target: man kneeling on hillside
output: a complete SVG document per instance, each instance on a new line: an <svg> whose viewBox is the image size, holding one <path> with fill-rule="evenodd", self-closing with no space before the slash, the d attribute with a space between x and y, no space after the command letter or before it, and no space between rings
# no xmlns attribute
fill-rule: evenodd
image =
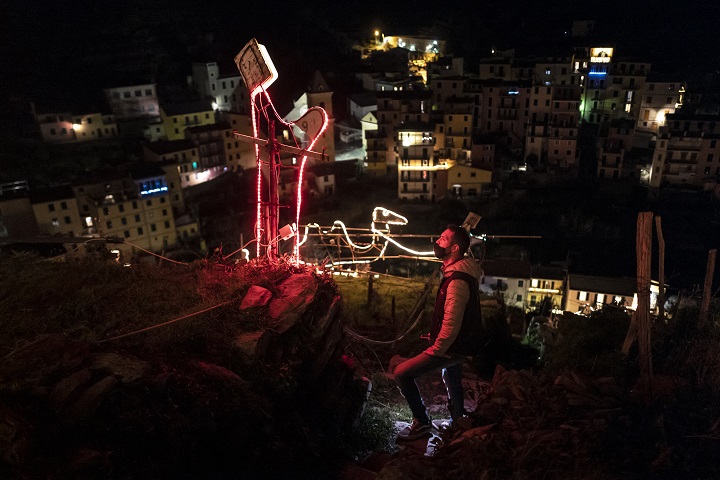
<svg viewBox="0 0 720 480"><path fill-rule="evenodd" d="M448 393L450 414L453 420L464 416L464 394L461 381L462 377L463 362L467 356L476 353L478 332L482 330L478 292L480 267L473 258L465 256L470 244L470 234L461 227L449 225L434 245L435 256L442 260L443 277L438 289L429 336L430 346L420 354L398 365L394 373L396 383L408 403L413 415L412 424L398 433L398 439L411 440L428 435L433 427L416 382L417 378L430 372L442 369L442 377Z"/></svg>

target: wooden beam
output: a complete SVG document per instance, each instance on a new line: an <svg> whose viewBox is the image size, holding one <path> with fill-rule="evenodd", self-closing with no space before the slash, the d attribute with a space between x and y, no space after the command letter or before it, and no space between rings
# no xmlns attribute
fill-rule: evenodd
<svg viewBox="0 0 720 480"><path fill-rule="evenodd" d="M280 152L286 152L294 154L301 157L304 156L323 161L329 161L329 158L327 154L299 148L276 142ZM236 129L233 132L234 137L239 140L248 143L253 143L262 146L266 146L269 140L240 134Z"/></svg>

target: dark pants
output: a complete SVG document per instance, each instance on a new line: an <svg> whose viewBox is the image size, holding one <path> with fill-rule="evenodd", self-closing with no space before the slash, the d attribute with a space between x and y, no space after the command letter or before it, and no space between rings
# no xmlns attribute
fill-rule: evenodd
<svg viewBox="0 0 720 480"><path fill-rule="evenodd" d="M449 358L422 353L407 360L396 367L394 374L396 383L408 403L414 417L423 422L427 422L429 418L415 379L430 372L442 369L442 377L448 393L451 417L454 419L462 416L464 412L464 394L461 381L464 357L457 357Z"/></svg>

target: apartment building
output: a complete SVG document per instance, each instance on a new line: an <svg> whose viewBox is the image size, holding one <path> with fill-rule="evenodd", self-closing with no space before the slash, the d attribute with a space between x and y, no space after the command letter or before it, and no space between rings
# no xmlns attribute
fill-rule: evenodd
<svg viewBox="0 0 720 480"><path fill-rule="evenodd" d="M235 146L236 139L231 142L227 142L232 135L232 130L229 123L224 122L199 126L191 127L186 128L186 137L192 141L197 147L198 155L199 170L203 172L203 180L206 181L216 177L226 171L225 164L225 160L228 154L232 152L239 152L240 144L239 140Z"/></svg>
<svg viewBox="0 0 720 480"><path fill-rule="evenodd" d="M604 305L615 305L635 309L637 305L636 282L635 278L591 276L591 275L569 274L566 287L564 311L586 313L591 310L601 309ZM655 285L655 298L659 291Z"/></svg>
<svg viewBox="0 0 720 480"><path fill-rule="evenodd" d="M50 143L76 143L104 139L116 138L118 134L118 128L114 115L99 113L98 112L78 115L67 112L61 113L48 113L38 114L36 117L43 141Z"/></svg>
<svg viewBox="0 0 720 480"><path fill-rule="evenodd" d="M198 101L187 103L162 105L160 109L160 116L163 124L165 135L167 140L179 140L185 138L186 135L185 130L190 127L212 124L216 122L216 117L210 101Z"/></svg>
<svg viewBox="0 0 720 480"><path fill-rule="evenodd" d="M132 85L113 87L104 89L105 98L116 120L121 121L145 118L159 117L160 114L156 83L145 83Z"/></svg>
<svg viewBox="0 0 720 480"><path fill-rule="evenodd" d="M632 149L635 123L633 119L614 119L607 124L603 124L598 131L597 144L598 157L597 170L596 174L599 179L639 178L640 172L636 170L637 165L626 158L627 153Z"/></svg>
<svg viewBox="0 0 720 480"><path fill-rule="evenodd" d="M141 166L133 169L129 176L117 175L100 181L96 180L73 186L83 220L84 233L121 238L125 241L116 245L125 258L130 258L140 250L136 247L152 251L160 251L165 248L176 244L177 239L168 186L163 170L157 166Z"/></svg>
<svg viewBox="0 0 720 480"><path fill-rule="evenodd" d="M446 170L450 167L448 160L441 157L436 151L435 125L428 123L407 121L396 128L397 136L396 148L399 155L397 167L398 175L398 198L403 199L430 200L434 201L444 196L443 186L447 185L432 181L437 179L437 171Z"/></svg>
<svg viewBox="0 0 720 480"><path fill-rule="evenodd" d="M244 85L238 72L234 72L231 74L221 74L218 66L216 62L209 62L205 63L192 63L192 75L188 78L188 82L193 86L202 98L210 98L212 102L212 109L220 111L241 111L247 113L249 100L247 90Z"/></svg>
<svg viewBox="0 0 720 480"><path fill-rule="evenodd" d="M364 172L373 177L384 177L390 173L390 168L387 163L388 151L389 146L388 141L388 137L385 132L377 128L365 131L365 141L366 158L364 164Z"/></svg>
<svg viewBox="0 0 720 480"><path fill-rule="evenodd" d="M225 164L229 171L236 172L253 169L257 167L255 148L254 144L238 140L233 134L236 130L240 135L253 136L253 130L252 121L249 115L236 111L220 112L219 118L230 126L230 130L226 131L225 148Z"/></svg>
<svg viewBox="0 0 720 480"><path fill-rule="evenodd" d="M677 80L662 79L660 76L651 73L648 77L641 97L640 108L640 113L637 119L636 131L640 132L657 134L660 127L664 126L668 115L676 113L676 110L682 107L685 97L685 86L684 82Z"/></svg>
<svg viewBox="0 0 720 480"><path fill-rule="evenodd" d="M430 104L432 92L428 91L392 91L390 92L377 92L377 109L376 116L378 120L378 135L385 137L385 145L387 149L385 153L385 163L390 173L397 166L398 154L396 147L396 130L404 123L410 122L428 124L430 120ZM430 131L434 133L434 126Z"/></svg>
<svg viewBox="0 0 720 480"><path fill-rule="evenodd" d="M659 128L656 145L653 154L652 164L649 181L651 187L659 187L665 184L680 185L684 184L702 186L707 182L716 180L720 172L720 115L698 115L677 113L666 116L666 125Z"/></svg>
<svg viewBox="0 0 720 480"><path fill-rule="evenodd" d="M36 224L40 235L65 235L72 236L81 235L83 228L78 203L71 187L69 185L42 189L34 189L29 192Z"/></svg>

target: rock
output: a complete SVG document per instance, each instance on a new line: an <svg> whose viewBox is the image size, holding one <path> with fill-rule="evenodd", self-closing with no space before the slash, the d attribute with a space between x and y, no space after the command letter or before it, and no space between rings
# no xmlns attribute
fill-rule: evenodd
<svg viewBox="0 0 720 480"><path fill-rule="evenodd" d="M194 364L201 369L204 373L225 383L238 386L244 385L244 380L234 372L226 368L214 364L201 361L199 361Z"/></svg>
<svg viewBox="0 0 720 480"><path fill-rule="evenodd" d="M334 298L327 312L309 327L311 327L311 335L314 340L321 338L331 322L335 322L340 320L339 312L340 312L342 305L342 299L339 295Z"/></svg>
<svg viewBox="0 0 720 480"><path fill-rule="evenodd" d="M31 425L26 421L16 412L6 405L0 403L0 459L9 465L14 466L22 465L28 457L31 445Z"/></svg>
<svg viewBox="0 0 720 480"><path fill-rule="evenodd" d="M251 286L246 294L243 298L240 308L242 310L252 307L266 306L272 297L272 292L265 288L254 285Z"/></svg>
<svg viewBox="0 0 720 480"><path fill-rule="evenodd" d="M70 371L78 367L82 362L87 354L88 348L86 343L68 340L66 336L61 334L48 334L38 336L30 342L11 352L0 361L0 391L17 392L52 383L52 379L57 373Z"/></svg>
<svg viewBox="0 0 720 480"><path fill-rule="evenodd" d="M234 350L238 355L241 361L245 364L250 365L256 362L264 360L266 351L270 341L270 336L267 332L259 331L254 331L250 332L244 332L235 337L233 344Z"/></svg>
<svg viewBox="0 0 720 480"><path fill-rule="evenodd" d="M84 385L90 380L91 376L90 370L88 368L84 368L63 379L55 385L49 396L48 401L51 407L55 412L59 412L67 403L70 398L80 387Z"/></svg>
<svg viewBox="0 0 720 480"><path fill-rule="evenodd" d="M304 273L302 274L293 274L278 285L279 295L271 300L269 304L269 318L268 325L277 333L283 333L293 326L303 314L307 308L314 300L318 285L317 280L312 273Z"/></svg>
<svg viewBox="0 0 720 480"><path fill-rule="evenodd" d="M88 418L95 414L102 402L105 396L118 382L116 378L110 375L103 378L84 391L77 400L68 407L65 411L70 418L74 420Z"/></svg>
<svg viewBox="0 0 720 480"><path fill-rule="evenodd" d="M147 363L134 358L109 352L91 354L90 359L90 369L99 371L108 375L114 375L123 383L128 383L144 376L148 367Z"/></svg>

